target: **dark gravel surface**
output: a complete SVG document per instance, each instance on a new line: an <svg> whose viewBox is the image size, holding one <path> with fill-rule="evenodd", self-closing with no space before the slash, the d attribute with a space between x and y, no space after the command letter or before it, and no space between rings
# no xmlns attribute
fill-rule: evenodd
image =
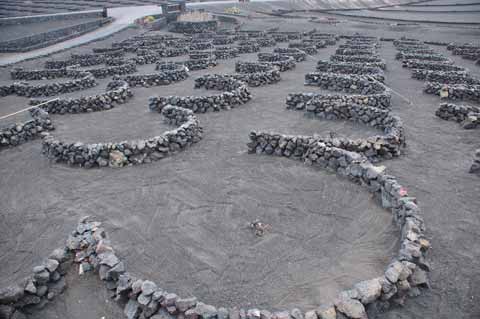
<svg viewBox="0 0 480 319"><path fill-rule="evenodd" d="M294 160L245 154L247 135L251 129L264 129L293 134L328 134L331 130L348 137L363 137L378 132L352 123L306 119L298 112L284 110L286 93L317 90L303 85L303 75L312 70L318 58L326 58L335 51L331 46L283 75L279 84L253 89L253 101L230 111L197 115L205 130L204 140L174 156L154 163L121 169L76 169L49 163L40 153L40 143L36 141L0 152L0 214L1 285L22 276L66 236L81 215L95 215L104 221L117 250L131 272L156 281L164 288L185 296L193 295L210 304L275 309L297 307L308 309L320 302L328 302L342 289L348 288L359 280L379 275L396 249L398 234L388 213L378 207L365 190L333 175L307 167ZM393 112L403 118L406 129L408 147L404 156L383 163L418 200L423 211L433 247L430 256L432 289L421 296L407 301L405 306L383 314L380 318L478 318L480 314L479 300L480 256L479 177L466 173L480 140L480 130L461 130L457 123L443 121L433 116L440 99L422 93L422 82L411 79L409 71L394 59L395 51L391 43L384 43L380 53L387 61L386 83L412 103L397 96L393 99ZM161 123L161 115L147 113L146 99L154 94L211 94L193 89L193 76L205 73L220 73L233 71L234 60L228 60L210 71L193 72L189 80L169 86L134 90L134 99L110 111L81 115L53 116L57 137L87 141L134 139L160 133L169 128ZM320 26L326 32L361 32L380 36L399 37L403 35L424 39L468 41L479 35L473 29L422 27L405 30L386 28L382 25L354 21L332 26ZM73 284L70 292L48 307L43 318L81 318L75 300L89 300L89 290L95 283ZM284 19L250 20L250 29L278 26L286 30L307 30L320 25L299 19L287 24ZM246 225L256 217L272 225L272 230L265 237L256 238ZM102 317L111 306L100 297L92 301L91 318ZM11 99L1 98L0 107L13 109ZM455 57L456 61L468 64L477 75L479 68L472 63ZM30 67L43 65L39 60L24 63ZM252 60L255 55L242 55L241 59Z"/></svg>

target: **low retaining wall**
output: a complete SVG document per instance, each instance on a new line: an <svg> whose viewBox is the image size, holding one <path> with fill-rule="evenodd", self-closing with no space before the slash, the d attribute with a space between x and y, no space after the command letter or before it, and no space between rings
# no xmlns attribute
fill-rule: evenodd
<svg viewBox="0 0 480 319"><path fill-rule="evenodd" d="M310 100L315 99L318 101L322 101L325 103L370 106L381 109L389 109L391 106L391 95L386 93L363 95L336 95L312 93L289 93L286 99L287 109L304 110Z"/></svg>
<svg viewBox="0 0 480 319"><path fill-rule="evenodd" d="M23 123L18 123L7 126L9 127L0 128L0 150L7 147L16 146L22 144L30 140L34 139L44 132L49 131L54 129L54 127L50 120L49 114L43 110L36 108L34 108L29 111L32 118L33 119Z"/></svg>
<svg viewBox="0 0 480 319"><path fill-rule="evenodd" d="M480 125L480 108L478 107L466 105L460 105L448 103L442 103L436 111L435 115L445 120L454 121L462 124L462 127L466 129L471 129L475 128Z"/></svg>
<svg viewBox="0 0 480 319"><path fill-rule="evenodd" d="M191 34L198 33L202 33L210 31L216 31L218 26L215 20L209 21L201 21L197 22L181 21L172 22L170 30L171 32Z"/></svg>
<svg viewBox="0 0 480 319"><path fill-rule="evenodd" d="M149 163L163 158L179 151L201 140L202 136L202 129L192 111L183 108L172 106L165 106L161 111L167 122L176 125L180 126L173 130L165 132L159 136L139 141L126 141L115 143L99 143L95 144L71 143L62 142L49 135L44 138L42 144L42 149L44 154L53 161L86 168L111 166L109 167L120 167L145 163Z"/></svg>
<svg viewBox="0 0 480 319"><path fill-rule="evenodd" d="M231 78L218 75L206 75L195 79L195 88L199 88L203 87L207 89L211 89L225 91L225 92L219 94L207 96L154 96L149 98L149 108L154 111L160 111L168 105L172 105L190 109L196 113L204 113L208 111L214 111L227 110L238 105L248 102L251 98L251 94L246 84L245 83Z"/></svg>
<svg viewBox="0 0 480 319"><path fill-rule="evenodd" d="M97 95L77 98L65 98L56 100L40 107L51 114L58 114L95 112L100 111L108 110L114 107L115 104L120 104L124 103L134 95L131 93L128 83L121 81L113 81L108 84L106 93ZM47 101L43 100L31 99L30 104L33 105L37 105Z"/></svg>
<svg viewBox="0 0 480 319"><path fill-rule="evenodd" d="M112 21L112 18L107 18L79 24L47 32L12 40L6 41L0 43L0 52L24 52L49 46L78 36L96 29Z"/></svg>
<svg viewBox="0 0 480 319"><path fill-rule="evenodd" d="M352 74L352 75L332 73L314 72L305 74L305 85L316 86L326 89L335 91L339 91L348 93L369 94L383 93L385 91L385 87L381 85L377 82L365 76Z"/></svg>
<svg viewBox="0 0 480 319"><path fill-rule="evenodd" d="M168 85L177 82L185 80L189 75L185 66L178 64L172 64L179 69L171 70L162 70L161 72L150 74L140 74L130 75L119 77L113 78L118 80L122 80L126 82L131 86L135 86L148 87L153 86ZM161 66L157 65L157 69L161 70Z"/></svg>
<svg viewBox="0 0 480 319"><path fill-rule="evenodd" d="M412 69L412 78L433 82L438 82L448 84L480 84L480 80L472 77L464 71L435 71L423 69Z"/></svg>
<svg viewBox="0 0 480 319"><path fill-rule="evenodd" d="M422 69L436 71L466 71L466 69L460 66L457 66L450 63L445 63L441 62L439 63L433 62L429 62L418 60L403 60L402 63L402 67L407 68L418 69Z"/></svg>
<svg viewBox="0 0 480 319"><path fill-rule="evenodd" d="M480 85L453 84L444 84L436 82L425 82L424 91L429 94L439 95L444 98L455 100L463 100L480 101Z"/></svg>

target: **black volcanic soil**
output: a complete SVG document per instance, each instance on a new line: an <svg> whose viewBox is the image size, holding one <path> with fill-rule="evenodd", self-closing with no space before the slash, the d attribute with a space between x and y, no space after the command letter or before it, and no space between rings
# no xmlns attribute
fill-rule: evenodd
<svg viewBox="0 0 480 319"><path fill-rule="evenodd" d="M378 133L373 129L342 121L324 121L304 118L301 113L285 110L285 95L291 92L316 92L316 88L302 86L304 74L313 70L318 59L328 59L336 47L330 47L297 66L295 71L283 72L281 83L253 89L253 101L229 111L197 115L205 131L203 141L176 155L154 163L121 169L77 169L50 163L40 152L40 141L35 141L0 152L0 209L2 221L0 225L0 282L2 286L27 274L51 249L63 241L80 216L93 215L105 222L107 230L120 256L125 259L129 271L141 277L153 279L163 288L183 296L195 295L201 300L217 306L257 307L270 309L311 308L321 302L330 302L340 290L349 288L357 281L380 275L397 248L398 233L388 212L380 208L361 187L326 172L313 169L293 160L245 154L248 134L252 129L270 130L282 133L325 135L332 131L347 137L363 137ZM404 156L382 163L417 198L423 211L433 246L430 254L432 290L385 314L380 318L477 318L480 314L480 265L479 232L480 178L467 173L475 149L479 147L480 130L462 130L456 123L443 121L433 116L439 99L422 93L422 82L411 79L410 74L394 57L396 51L391 43L384 43L380 53L388 62L387 84L411 102L395 96L393 100L393 112L403 118L406 129L408 147ZM189 79L170 86L134 89L135 98L107 112L52 117L57 129L53 134L67 140L94 142L138 139L159 134L171 127L162 123L161 115L147 111L147 97L156 94L207 94L211 92L193 89L193 78L199 74L233 72L235 59L220 61L220 65L210 70L192 72ZM403 35L425 39L468 41L478 37L479 30L428 26L396 30L381 24L372 24L356 21L330 26L310 23L303 19L248 19L248 30L279 26L284 30L307 30L315 28L338 33L357 31L378 36L399 37ZM69 279L74 281L66 294L50 304L37 318L99 318L115 309L102 292L95 291L95 299L87 295L98 285L95 279ZM26 105L29 99L15 97L0 98L0 114L7 114ZM246 225L256 217L272 225L271 231L261 239L252 234ZM108 40L57 54L59 59L73 52L82 52L131 35L134 29ZM72 304L77 300L93 305L88 314L82 315L80 307ZM46 58L21 64L27 68L41 68ZM95 88L74 93L88 95L103 89L108 79ZM467 64L476 75L479 68L471 62L454 57L457 62ZM240 60L255 60L255 55L240 55ZM153 65L142 67L140 72L153 72ZM5 69L0 76L1 81L9 79Z"/></svg>

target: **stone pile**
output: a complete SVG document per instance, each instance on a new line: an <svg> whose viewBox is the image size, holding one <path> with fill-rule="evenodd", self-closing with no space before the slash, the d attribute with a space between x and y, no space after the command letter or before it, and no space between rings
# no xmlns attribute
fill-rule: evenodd
<svg viewBox="0 0 480 319"><path fill-rule="evenodd" d="M178 48L166 48L158 51L158 54L162 57L174 57L181 56L189 54L189 48L187 47L182 47Z"/></svg>
<svg viewBox="0 0 480 319"><path fill-rule="evenodd" d="M296 48L275 48L273 51L274 54L278 54L291 57L297 62L305 61L306 60L306 56L307 54L303 51ZM260 58L260 53L259 56Z"/></svg>
<svg viewBox="0 0 480 319"><path fill-rule="evenodd" d="M480 108L478 107L466 105L460 105L448 103L441 103L439 107L435 113L438 117L443 119L456 122L461 123L462 127L466 129L472 129L480 126Z"/></svg>
<svg viewBox="0 0 480 319"><path fill-rule="evenodd" d="M424 91L429 94L437 95L443 98L455 100L463 100L480 101L480 85L456 84L444 84L436 82L425 82Z"/></svg>
<svg viewBox="0 0 480 319"><path fill-rule="evenodd" d="M361 50L370 50L373 48L372 45L368 44L357 44L347 43L338 46L339 49L344 49Z"/></svg>
<svg viewBox="0 0 480 319"><path fill-rule="evenodd" d="M188 70L194 71L197 70L206 69L211 68L217 66L217 61L214 59L190 59L192 60L181 61L183 62L178 62L176 63L180 63L188 68Z"/></svg>
<svg viewBox="0 0 480 319"><path fill-rule="evenodd" d="M477 149L474 154L474 160L472 165L470 168L469 173L473 173L480 174L480 149Z"/></svg>
<svg viewBox="0 0 480 319"><path fill-rule="evenodd" d="M412 69L412 78L426 81L443 83L448 84L473 84L480 85L480 80L472 77L465 71L435 71L423 69Z"/></svg>
<svg viewBox="0 0 480 319"><path fill-rule="evenodd" d="M318 102L347 105L362 105L369 106L381 109L389 109L391 106L391 95L386 93L363 95L333 95L329 94L307 93L289 93L286 99L287 109L305 110L307 102L315 98Z"/></svg>
<svg viewBox="0 0 480 319"><path fill-rule="evenodd" d="M251 99L251 93L245 83L226 76L218 75L206 75L195 79L195 88L202 88L219 90L224 92L219 94L206 96L154 96L149 98L149 108L154 111L159 111L168 105L173 105L189 109L196 113L204 113L208 111L213 111L228 110L235 106L244 104Z"/></svg>
<svg viewBox="0 0 480 319"><path fill-rule="evenodd" d="M111 143L84 144L79 142L73 143L62 142L49 135L44 138L42 144L42 150L45 155L53 161L86 168L99 167L121 167L146 163L159 160L167 156L175 153L201 140L202 136L202 129L192 111L182 108L168 105L162 108L161 112L168 122L179 126L158 136L138 141L126 141ZM102 265L102 259L99 264Z"/></svg>
<svg viewBox="0 0 480 319"><path fill-rule="evenodd" d="M123 104L133 96L127 83L123 81L111 81L107 87L107 92L98 95L75 98L66 98L58 99L47 104L41 106L41 108L51 114L57 114L82 113L102 111L111 109L117 104ZM30 102L31 105L37 105L46 102L45 100L32 99Z"/></svg>
<svg viewBox="0 0 480 319"><path fill-rule="evenodd" d="M29 111L32 119L27 121L23 123L17 123L10 125L6 127L0 127L0 149L7 147L16 146L24 143L30 140L34 139L40 135L44 132L49 131L55 129L51 121L48 113L38 108L34 108Z"/></svg>
<svg viewBox="0 0 480 319"><path fill-rule="evenodd" d="M127 82L130 86L135 87L139 86L144 87L167 85L177 82L185 80L189 75L187 69L184 65L178 64L172 64L179 68L176 70L162 70L161 72L149 74L141 74L129 75L121 77L115 77L114 80L121 80ZM159 65L157 65L158 70Z"/></svg>
<svg viewBox="0 0 480 319"><path fill-rule="evenodd" d="M349 93L368 94L373 94L382 93L385 91L385 87L381 85L376 81L366 76L353 74L343 74L319 72L313 72L305 74L305 85L316 86L325 89Z"/></svg>
<svg viewBox="0 0 480 319"><path fill-rule="evenodd" d="M480 45L476 45L472 43L468 43L460 44L454 42L447 44L447 50L454 51L452 50L459 49L480 49Z"/></svg>

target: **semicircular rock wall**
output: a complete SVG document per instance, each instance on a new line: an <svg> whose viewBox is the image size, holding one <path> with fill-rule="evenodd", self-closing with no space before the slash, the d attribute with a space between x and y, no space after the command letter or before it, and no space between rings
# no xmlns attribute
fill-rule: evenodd
<svg viewBox="0 0 480 319"><path fill-rule="evenodd" d="M138 141L127 141L108 143L100 143L86 144L79 142L73 143L63 142L50 135L45 136L42 142L42 152L52 161L85 168L100 167L110 166L111 167L120 167L145 163L156 161L175 153L201 140L203 131L192 111L184 108L169 105L162 108L161 112L167 123L178 126L176 129L162 133L161 135Z"/></svg>
<svg viewBox="0 0 480 319"><path fill-rule="evenodd" d="M133 95L127 82L118 80L113 80L107 86L107 90L105 93L96 95L77 98L60 98L40 107L49 113L54 114L81 113L102 111L111 109L117 104L121 104L130 99ZM33 99L29 101L31 105L37 105L46 102L46 100Z"/></svg>
<svg viewBox="0 0 480 319"><path fill-rule="evenodd" d="M247 86L244 82L233 79L233 78L221 75L205 75L195 79L195 88L202 88L223 91L222 93L213 95L203 96L156 96L150 97L149 104L149 108L154 111L161 111L166 105L174 105L192 110L196 113L204 113L208 111L214 111L227 110L239 105L244 104L250 100L252 96Z"/></svg>

